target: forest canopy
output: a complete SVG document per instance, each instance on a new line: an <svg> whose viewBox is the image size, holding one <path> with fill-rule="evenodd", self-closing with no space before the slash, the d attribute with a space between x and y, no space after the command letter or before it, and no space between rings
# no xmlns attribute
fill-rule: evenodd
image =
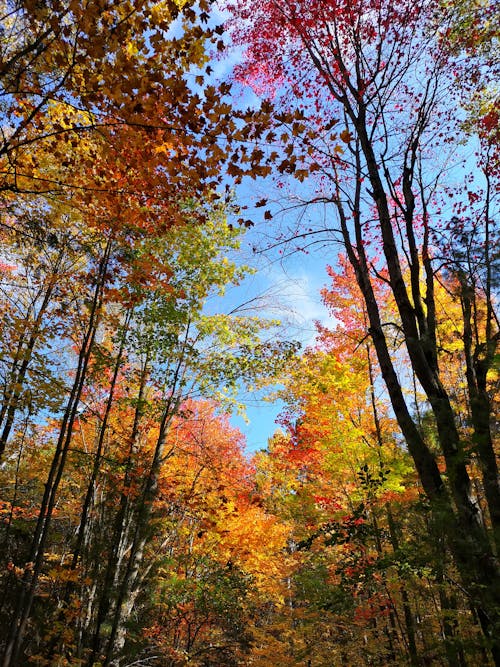
<svg viewBox="0 0 500 667"><path fill-rule="evenodd" d="M228 0L219 4L176 0L0 0L0 8L0 651L2 667L228 667L475 666L500 665L499 309L499 14L494 1L400 0ZM223 295L255 274L242 243L272 263L297 254L312 257L325 285L320 296L330 319L315 324L315 340L302 348L285 320L268 316L280 307L253 293L240 305ZM230 415L244 410L245 395L264 392L283 407L274 428L251 453Z"/></svg>

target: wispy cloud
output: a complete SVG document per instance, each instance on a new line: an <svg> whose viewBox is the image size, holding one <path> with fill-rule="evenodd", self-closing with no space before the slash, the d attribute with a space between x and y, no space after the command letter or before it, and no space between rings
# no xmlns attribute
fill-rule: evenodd
<svg viewBox="0 0 500 667"><path fill-rule="evenodd" d="M252 284L247 286L255 296L248 303L246 307L254 309L259 315L280 320L282 324L284 336L290 339L298 340L305 346L313 344L316 332L315 323L317 321L326 326L333 321L321 299L320 290L327 282L328 278L324 269L304 267L299 270L294 270L293 274L280 264L273 264L260 270L251 280Z"/></svg>

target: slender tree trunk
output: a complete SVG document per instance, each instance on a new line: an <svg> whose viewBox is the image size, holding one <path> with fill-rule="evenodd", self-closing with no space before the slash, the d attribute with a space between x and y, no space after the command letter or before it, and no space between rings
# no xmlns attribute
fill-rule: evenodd
<svg viewBox="0 0 500 667"><path fill-rule="evenodd" d="M3 658L2 667L15 667L18 663L18 658L34 598L44 559L44 548L47 540L53 512L56 503L58 487L64 470L79 402L82 391L99 321L99 317L102 304L102 298L111 246L109 241L98 269L93 299L86 330L79 354L77 369L63 418L56 448L47 480L28 560L32 565L24 574Z"/></svg>
<svg viewBox="0 0 500 667"><path fill-rule="evenodd" d="M99 428L99 433L96 450L93 456L93 465L85 497L82 508L71 566L72 569L76 568L85 538L88 518L102 461L106 432L113 405L117 380L122 366L127 331L133 311L129 311L126 316L119 348L115 362L104 413Z"/></svg>
<svg viewBox="0 0 500 667"><path fill-rule="evenodd" d="M105 438L115 396L116 383L122 366L127 332L132 314L131 309L127 314L124 322L119 349L116 358L108 392L108 398L99 428L96 450L93 455L93 464L80 516L80 520L71 562L70 569L75 570L78 565L87 534L89 516L95 493L95 489L102 462ZM59 623L63 624L65 607L69 604L71 596L75 589L75 583L70 580L66 586L61 603L61 609L59 615ZM57 633L51 642L46 654L48 661L52 660L62 633Z"/></svg>
<svg viewBox="0 0 500 667"><path fill-rule="evenodd" d="M144 485L137 514L136 524L128 558L126 569L120 586L117 600L114 611L111 630L108 641L103 667L109 667L113 659L116 646L116 640L119 635L125 617L124 606L131 593L139 573L146 543L150 535L150 521L158 487L158 477L161 465L164 459L164 452L169 425L178 407L179 400L172 395L165 406L160 426L159 434L149 472ZM177 383L177 376L173 383L174 388Z"/></svg>
<svg viewBox="0 0 500 667"><path fill-rule="evenodd" d="M121 556L120 552L124 543L124 537L131 519L127 518L131 501L130 496L130 489L133 458L133 454L136 449L140 423L143 413L143 401L149 369L149 361L147 357L141 372L138 391L137 401L129 444L128 456L125 467L125 476L118 510L115 517L110 546L110 550L104 576L103 584L99 596L94 628L90 642L90 652L87 664L91 667L99 655L101 648L101 629L113 604L113 596L112 592L120 567Z"/></svg>
<svg viewBox="0 0 500 667"><path fill-rule="evenodd" d="M487 343L482 345L477 341L474 353L473 332L473 301L475 297L473 288L468 284L466 276L460 270L458 274L463 317L463 336L466 367L466 377L471 413L471 417L474 433L473 437L481 468L485 495L493 531L494 540L498 553L500 553L500 491L498 466L492 437L490 420L492 412L491 402L488 394L486 377L489 369ZM497 346L491 345L493 351Z"/></svg>
<svg viewBox="0 0 500 667"><path fill-rule="evenodd" d="M0 462L4 453L19 405L19 400L24 387L26 376L32 360L34 350L39 340L42 323L53 294L55 288L59 265L62 258L61 250L53 273L50 278L39 309L34 321L25 323L28 330L20 339L13 364L12 377L5 391L0 413L0 428L2 429L0 437Z"/></svg>
<svg viewBox="0 0 500 667"><path fill-rule="evenodd" d="M360 100L357 113L350 109L346 109L356 129L361 153L364 157L383 241L383 252L387 263L390 288L397 305L412 367L431 405L436 422L440 445L446 461L451 493L458 515L457 521L433 457L421 436L409 412L396 375L381 322L379 308L370 280L370 264L366 256L359 208L352 209L356 243L354 249L340 195L337 202L344 243L366 305L372 337L383 377L387 387L395 414L414 461L425 491L438 513L442 515L450 546L466 586L477 601L481 625L491 647L496 665L500 665L500 648L498 608L499 584L500 580L498 564L490 549L480 507L473 493L462 445L455 422L455 417L449 398L440 381L435 342L435 311L430 261L426 259L427 289L425 300L427 307L427 318L418 320L419 306L410 301L403 276L390 213L379 167L366 125L366 110ZM407 224L410 247L414 244L413 229ZM358 170L361 179L361 154L357 150Z"/></svg>

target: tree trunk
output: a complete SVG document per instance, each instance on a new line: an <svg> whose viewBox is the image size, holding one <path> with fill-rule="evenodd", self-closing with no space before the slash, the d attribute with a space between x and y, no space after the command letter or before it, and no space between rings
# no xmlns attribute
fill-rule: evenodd
<svg viewBox="0 0 500 667"><path fill-rule="evenodd" d="M102 292L105 282L111 245L109 241L99 265L93 299L88 322L78 359L78 366L63 418L55 451L45 488L35 532L32 541L28 562L33 564L30 569L26 568L11 625L2 663L2 667L16 667L22 643L31 611L39 576L44 562L44 549L48 536L52 515L56 502L58 489L65 466L74 424L99 321L99 317L102 304Z"/></svg>

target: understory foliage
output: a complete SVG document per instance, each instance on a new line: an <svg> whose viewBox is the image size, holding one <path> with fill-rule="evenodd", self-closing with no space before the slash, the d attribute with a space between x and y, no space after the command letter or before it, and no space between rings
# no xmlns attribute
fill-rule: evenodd
<svg viewBox="0 0 500 667"><path fill-rule="evenodd" d="M243 0L224 4L227 27L218 25L210 2L102 0L0 0L0 651L2 667L293 667L387 665L500 666L498 411L499 404L498 223L498 39L493 2L354 0ZM290 208L308 208L297 225L275 230L273 246L313 248L317 241L332 251L322 298L331 324L317 324L316 341L302 352L275 321L220 298L253 270L237 260L245 226L232 185L265 176ZM250 456L229 415L241 409L240 392L273 386L284 407L266 447ZM242 56L229 81L214 81L214 59L232 39ZM259 109L241 110L240 85L250 85L263 100ZM263 215L269 222L278 208L273 204Z"/></svg>

